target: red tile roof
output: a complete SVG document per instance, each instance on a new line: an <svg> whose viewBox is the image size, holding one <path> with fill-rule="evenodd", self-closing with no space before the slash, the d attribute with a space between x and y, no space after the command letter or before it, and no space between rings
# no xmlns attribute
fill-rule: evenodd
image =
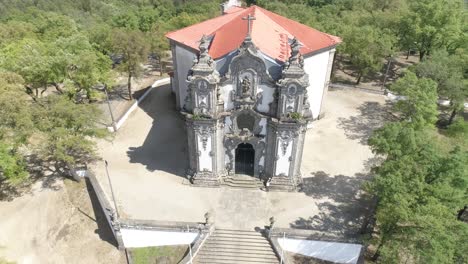
<svg viewBox="0 0 468 264"><path fill-rule="evenodd" d="M248 25L247 20L241 19L251 14L257 19L252 22L252 41L263 53L274 59L282 61L286 61L289 56L290 50L287 40L296 37L303 45L301 49L301 54L305 55L329 47L335 46L341 42L340 38L319 31L297 22L281 16L257 6L252 6L248 8L231 8L226 14L179 30L167 33L166 37L172 40L192 48L198 51L199 41L203 35L214 36L209 51L212 58L217 59L237 49L244 40L248 32Z"/></svg>

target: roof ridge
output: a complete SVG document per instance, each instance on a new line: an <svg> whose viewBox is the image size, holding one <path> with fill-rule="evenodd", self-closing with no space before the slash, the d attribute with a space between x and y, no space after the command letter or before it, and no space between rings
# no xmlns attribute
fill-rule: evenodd
<svg viewBox="0 0 468 264"><path fill-rule="evenodd" d="M285 19L290 21L307 27L312 30L325 36L335 43L337 43L336 36L331 35L316 29L310 26L306 25L294 20L288 18L275 13L265 9L257 6L260 10L264 11L264 14L266 11L266 15L275 23L279 25L278 23L269 17L269 15L272 15L276 17L281 19ZM288 32L290 31L288 30L284 29ZM285 28L280 25L283 29Z"/></svg>
<svg viewBox="0 0 468 264"><path fill-rule="evenodd" d="M282 61L286 61L290 55L290 49L289 40L296 38L303 44L300 50L301 54L306 55L318 51L322 51L326 48L332 48L341 42L340 38L330 34L323 32L255 5L245 8L236 10L237 12L230 13L207 20L188 27L167 33L166 37L171 40L186 46L196 52L198 48L199 39L204 35L213 37L209 50L209 53L214 59L219 58L240 47L248 34L248 30L247 21L240 19L250 14L257 18L255 21L250 21L251 27L251 37L253 42L261 52L275 60Z"/></svg>
<svg viewBox="0 0 468 264"><path fill-rule="evenodd" d="M257 10L261 13L270 21L276 25L285 32L287 32L286 35L288 35L288 33L294 37L289 31L280 24L275 21L268 16L269 15L262 11L266 10L262 8L255 5L254 4L255 10ZM284 51L284 57L283 59L287 60L290 51L289 48L289 37L287 37L286 45L284 48L280 43L280 49ZM286 33L282 33L279 33L280 36ZM281 39L280 40L281 42Z"/></svg>
<svg viewBox="0 0 468 264"><path fill-rule="evenodd" d="M222 27L227 24L232 22L234 18L236 18L239 14L236 13L241 13L245 11L241 11L239 12L227 13L223 15L211 18L212 19L205 20L189 26L187 27L182 28L167 32L165 35L167 36L171 34L175 33L179 31L184 30L189 27L194 27L199 25L208 21L215 20L221 18L225 16L229 16L231 17L230 19L226 19L226 22L222 23L217 27L215 27L211 33L207 35L211 35L217 31Z"/></svg>
<svg viewBox="0 0 468 264"><path fill-rule="evenodd" d="M238 13L237 15L232 17L233 18L216 29L214 36L215 38L216 36L216 31L220 31L222 28L226 27L232 23L235 23L236 21L235 19L242 15L244 15L244 13L250 9L252 8L246 8L246 9L240 12L231 13L234 14Z"/></svg>

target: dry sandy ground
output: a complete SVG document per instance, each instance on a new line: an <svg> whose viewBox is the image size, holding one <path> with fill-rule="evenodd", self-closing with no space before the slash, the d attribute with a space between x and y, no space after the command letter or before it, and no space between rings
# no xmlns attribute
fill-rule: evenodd
<svg viewBox="0 0 468 264"><path fill-rule="evenodd" d="M154 89L118 132L112 142L101 141L99 146L102 157L109 161L109 168L118 204L123 215L130 218L175 221L203 221L203 214L208 211L214 212L216 225L231 228L250 229L268 224L269 217L274 216L277 220L277 226L284 227L305 228L346 233L356 233L368 208L368 203L360 195L360 186L368 176L369 166L374 160L372 153L366 144L367 139L374 128L382 124L382 114L385 103L385 96L364 93L356 91L330 91L325 105L326 117L314 123L314 127L307 133L302 168L305 186L301 192L293 193L266 192L223 188L196 188L185 184L184 174L187 164L184 123L174 108L169 86ZM110 193L105 174L103 163L99 161L94 168L99 180L108 194Z"/></svg>
<svg viewBox="0 0 468 264"><path fill-rule="evenodd" d="M0 202L0 257L20 264L49 263L107 263L111 264L126 263L124 255L116 249L109 233L110 231L103 226L102 215L99 211L95 214L85 182L78 183L67 180L65 182L59 181L50 186L44 187L41 182L34 185L30 193L17 198L10 202Z"/></svg>

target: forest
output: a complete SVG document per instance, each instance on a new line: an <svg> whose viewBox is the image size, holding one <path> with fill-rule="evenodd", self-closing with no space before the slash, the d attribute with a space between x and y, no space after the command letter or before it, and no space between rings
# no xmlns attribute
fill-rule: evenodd
<svg viewBox="0 0 468 264"><path fill-rule="evenodd" d="M368 143L375 154L384 160L372 169L374 177L362 188L375 199L375 211L372 230L361 236L372 249L368 259L377 263L468 263L468 224L460 220L461 213L468 200L468 118L464 105L468 100L468 21L466 0L246 0L245 5L257 5L322 31L341 37L343 42L337 49L336 60L345 61L351 66L356 85L378 73L384 72L387 64L398 56L413 56L417 61L384 88L406 98L392 105L392 119L374 133ZM100 123L101 113L95 102L103 98L105 89L112 90L117 76L128 77L128 100L132 99L132 80L142 74L142 65L152 56L161 62L169 48L165 33L220 15L220 0L1 0L0 5L0 197L16 192L21 188L46 175L68 175L70 169L97 159L94 139L113 137ZM437 104L437 100L445 100L449 103L443 106Z"/></svg>

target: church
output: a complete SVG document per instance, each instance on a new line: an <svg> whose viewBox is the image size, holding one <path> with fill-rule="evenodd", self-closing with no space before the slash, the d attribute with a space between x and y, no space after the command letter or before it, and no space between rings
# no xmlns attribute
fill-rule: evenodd
<svg viewBox="0 0 468 264"><path fill-rule="evenodd" d="M171 79L172 90L176 98L176 106L185 118L189 159L188 176L193 185L212 187L247 178L257 182L268 181L272 190L294 191L302 180L300 169L305 135L312 122L323 116L322 105L326 98L336 45L341 42L340 38L319 31L256 6L244 8L236 5L225 5L221 16L166 34L170 42L174 68L174 73Z"/></svg>

